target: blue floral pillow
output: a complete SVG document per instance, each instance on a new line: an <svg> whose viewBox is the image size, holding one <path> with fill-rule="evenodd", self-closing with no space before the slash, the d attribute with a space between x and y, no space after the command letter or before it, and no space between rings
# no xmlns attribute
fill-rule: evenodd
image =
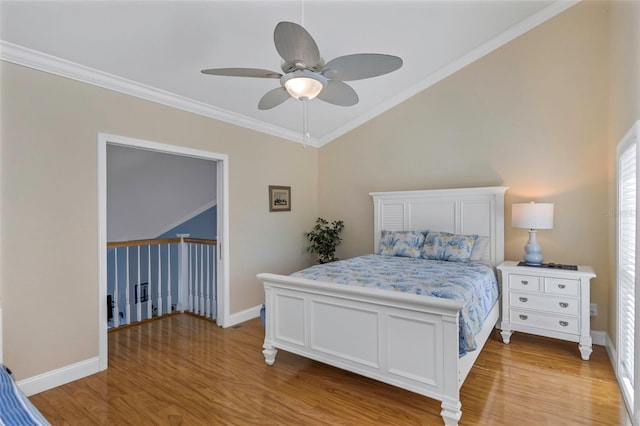
<svg viewBox="0 0 640 426"><path fill-rule="evenodd" d="M421 251L421 256L426 259L468 263L470 259L472 251L478 237L477 235L465 235L453 234L445 232L429 232L425 238L425 241Z"/></svg>
<svg viewBox="0 0 640 426"><path fill-rule="evenodd" d="M411 257L416 258L420 257L421 251L425 238L425 233L428 231L392 231L382 230L381 237L379 244L378 254L382 255L393 256Z"/></svg>

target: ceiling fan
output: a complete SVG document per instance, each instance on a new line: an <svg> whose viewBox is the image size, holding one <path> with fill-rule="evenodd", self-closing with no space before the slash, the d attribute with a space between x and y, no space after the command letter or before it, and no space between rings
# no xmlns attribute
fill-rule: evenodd
<svg viewBox="0 0 640 426"><path fill-rule="evenodd" d="M283 73L263 69L247 68L223 68L202 70L203 74L227 76L280 79L281 86L266 93L259 102L258 109L265 110L276 107L291 97L304 101L316 98L335 105L350 106L357 104L359 100L358 95L345 81L359 80L383 75L399 69L403 63L402 59L393 55L367 53L346 55L334 59L325 64L319 53L318 47L311 35L300 25L290 22L279 22L274 30L274 42L278 53L284 61L281 67Z"/></svg>

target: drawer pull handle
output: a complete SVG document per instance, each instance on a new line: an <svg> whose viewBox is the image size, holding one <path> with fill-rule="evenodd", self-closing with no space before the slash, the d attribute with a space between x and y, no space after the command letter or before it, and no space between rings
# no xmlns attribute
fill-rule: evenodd
<svg viewBox="0 0 640 426"><path fill-rule="evenodd" d="M569 305L568 303L564 302L559 302L559 306L563 308L567 308Z"/></svg>
<svg viewBox="0 0 640 426"><path fill-rule="evenodd" d="M519 301L524 303L528 301L528 298L524 297L519 297Z"/></svg>
<svg viewBox="0 0 640 426"><path fill-rule="evenodd" d="M570 324L566 321L559 321L559 324L564 327L566 327Z"/></svg>
<svg viewBox="0 0 640 426"><path fill-rule="evenodd" d="M526 320L529 318L527 317L529 316L520 314L519 317L522 320Z"/></svg>
<svg viewBox="0 0 640 426"><path fill-rule="evenodd" d="M521 280L521 284L526 285L528 284L528 281L526 280Z"/></svg>
<svg viewBox="0 0 640 426"><path fill-rule="evenodd" d="M558 288L563 289L567 286L563 284L558 284Z"/></svg>

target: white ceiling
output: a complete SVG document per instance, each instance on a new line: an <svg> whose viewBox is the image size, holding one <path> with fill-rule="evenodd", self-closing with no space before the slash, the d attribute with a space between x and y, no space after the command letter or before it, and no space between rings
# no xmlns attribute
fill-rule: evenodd
<svg viewBox="0 0 640 426"><path fill-rule="evenodd" d="M393 73L365 80L349 82L359 95L360 103L351 107L341 107L314 100L309 103L310 145L321 146L421 91L482 56L573 5L574 1L519 0L421 1L197 1L0 1L0 59L39 69L127 93L296 141L301 142L302 106L294 98L271 110L261 111L256 106L263 94L279 85L278 80L201 75L201 69L232 67L264 68L279 71L281 62L273 43L273 30L279 21L301 22L315 40L325 61L351 53L382 53L400 56L404 61L403 67Z"/></svg>

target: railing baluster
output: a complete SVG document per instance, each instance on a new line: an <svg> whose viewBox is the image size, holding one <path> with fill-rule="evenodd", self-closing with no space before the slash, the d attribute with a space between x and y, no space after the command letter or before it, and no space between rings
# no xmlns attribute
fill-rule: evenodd
<svg viewBox="0 0 640 426"><path fill-rule="evenodd" d="M204 249L204 245L200 244L200 279L199 286L200 308L200 315L204 315L205 310L205 306L204 289L203 285L205 277Z"/></svg>
<svg viewBox="0 0 640 426"><path fill-rule="evenodd" d="M211 276L211 318L215 319L218 318L218 306L215 301L218 300L217 285L217 281L218 277L217 272L216 261L218 254L218 246L213 246L210 250L214 253L211 253L211 267L212 271Z"/></svg>
<svg viewBox="0 0 640 426"><path fill-rule="evenodd" d="M192 278L191 276L192 284L191 290L192 304L192 313L197 313L197 292L195 283L197 282L197 245L194 244L192 248L192 259L190 260L192 271Z"/></svg>
<svg viewBox="0 0 640 426"><path fill-rule="evenodd" d="M148 291L147 296L147 318L150 319L153 315L152 311L153 299L153 289L151 275L151 245L148 243L147 264L148 265L147 272Z"/></svg>
<svg viewBox="0 0 640 426"><path fill-rule="evenodd" d="M200 269L201 267L200 284L200 293L199 291L200 299L200 314L203 315L205 310L204 307L205 307L204 302L204 293L203 289L204 279L204 247L205 246L201 245L200 256L201 260Z"/></svg>
<svg viewBox="0 0 640 426"><path fill-rule="evenodd" d="M117 327L120 325L119 320L119 313L118 294L119 296L118 287L118 267L117 269L118 261L118 251L116 246L114 249L114 262L115 260L114 275L115 278L114 283L114 288L112 302L112 327Z"/></svg>
<svg viewBox="0 0 640 426"><path fill-rule="evenodd" d="M206 290L205 316L209 318L210 312L210 294L209 285L210 277L209 279L210 269L209 265L210 263L209 259L210 249L208 244L206 247L206 286L205 284Z"/></svg>
<svg viewBox="0 0 640 426"><path fill-rule="evenodd" d="M198 312L198 244L194 243L193 246L193 312Z"/></svg>
<svg viewBox="0 0 640 426"><path fill-rule="evenodd" d="M171 289L171 254L170 256L171 248L170 243L167 243L167 312L169 313L173 312L172 306Z"/></svg>
<svg viewBox="0 0 640 426"><path fill-rule="evenodd" d="M188 297L189 311L193 313L193 302L192 281L193 283L192 276L192 248L193 244L188 242L188 260L189 258L188 265Z"/></svg>
<svg viewBox="0 0 640 426"><path fill-rule="evenodd" d="M141 296L141 284L140 251L140 247L138 244L137 249L137 284L135 288L136 298L136 321L142 321L142 314L141 307L142 303Z"/></svg>
<svg viewBox="0 0 640 426"><path fill-rule="evenodd" d="M126 252L126 270L125 303L126 308L125 315L125 324L130 324L130 280L129 257L129 247L127 247Z"/></svg>
<svg viewBox="0 0 640 426"><path fill-rule="evenodd" d="M197 245L193 243L192 252L192 259L191 263L192 271L192 303L193 307L192 312L196 313L197 309L197 293L196 289L197 277Z"/></svg>
<svg viewBox="0 0 640 426"><path fill-rule="evenodd" d="M158 304L157 302L158 308L158 316L163 315L163 308L162 287L162 283L161 260L161 244L157 244L158 252L158 278L157 276L158 284Z"/></svg>
<svg viewBox="0 0 640 426"><path fill-rule="evenodd" d="M198 246L196 243L195 248L195 261L194 268L195 266L194 287L194 313L199 313L200 308L199 304L198 291L199 272L198 265L199 267L198 256Z"/></svg>

